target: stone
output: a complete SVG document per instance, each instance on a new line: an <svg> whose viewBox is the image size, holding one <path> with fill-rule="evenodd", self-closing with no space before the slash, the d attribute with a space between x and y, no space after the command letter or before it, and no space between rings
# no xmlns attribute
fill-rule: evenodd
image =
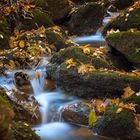
<svg viewBox="0 0 140 140"><path fill-rule="evenodd" d="M69 122L76 124L84 125L88 125L88 118L90 110L91 109L87 106L81 103L75 103L77 104L73 104L65 106L62 113L62 119L63 117L64 121Z"/></svg>
<svg viewBox="0 0 140 140"><path fill-rule="evenodd" d="M79 7L71 14L71 18L68 24L68 29L71 34L81 35L92 34L96 33L96 32L99 28L100 27L102 26L103 14L103 9L101 4L99 2L99 4L97 3L92 2L84 4Z"/></svg>
<svg viewBox="0 0 140 140"><path fill-rule="evenodd" d="M127 31L129 32L120 32L111 34L106 37L107 44L113 48L114 48L126 57L127 60L132 63L140 66L140 46L139 42L140 38L140 33L139 31L133 32Z"/></svg>
<svg viewBox="0 0 140 140"><path fill-rule="evenodd" d="M41 140L41 138L32 130L28 124L20 121L16 122L13 122L12 125L12 129L14 136L16 140L26 140L24 139L29 140Z"/></svg>
<svg viewBox="0 0 140 140"><path fill-rule="evenodd" d="M21 91L27 93L33 93L33 91L29 76L28 75L28 74L21 72L16 72L14 76L14 79L16 87Z"/></svg>
<svg viewBox="0 0 140 140"><path fill-rule="evenodd" d="M135 127L134 120L134 116L132 112L128 110L124 109L119 113L116 113L117 107L111 107L109 108L108 108L103 116L97 120L96 124L93 127L93 132L94 132L100 135L110 137L116 138L127 139L125 138L129 139L129 136L132 136L133 132L136 128Z"/></svg>
<svg viewBox="0 0 140 140"><path fill-rule="evenodd" d="M116 30L122 31L126 31L131 29L140 30L140 2L138 1L132 6L131 6L125 10L121 13L120 14L120 15L115 18L114 18L104 27L103 34L105 34L111 30L111 29Z"/></svg>
<svg viewBox="0 0 140 140"><path fill-rule="evenodd" d="M134 91L138 92L140 89L139 85L140 83L140 77L135 76L137 75L132 75L128 73L121 73L114 69L113 70L114 66L107 60L104 50L103 52L99 49L91 49L90 54L86 55L83 51L82 48L76 47L72 47L63 50L53 55L52 59L51 60L51 64L47 66L47 76L53 80L57 82L55 83L67 92L66 93L70 94L87 99L91 99L95 97L103 98L108 97L119 97L124 93L123 89L127 87L129 85ZM81 64L88 64L94 68L93 71L88 71L83 74L78 72L78 69ZM68 68L66 61L70 59L73 59L74 63L75 61L75 66ZM96 53L99 52L101 53Z"/></svg>

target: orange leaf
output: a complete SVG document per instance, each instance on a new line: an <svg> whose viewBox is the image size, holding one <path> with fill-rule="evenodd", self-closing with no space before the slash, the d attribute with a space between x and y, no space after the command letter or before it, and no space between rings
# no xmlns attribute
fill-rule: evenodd
<svg viewBox="0 0 140 140"><path fill-rule="evenodd" d="M122 97L123 99L124 97L124 99L129 97L133 95L135 93L130 87L126 87L125 89L124 87L124 91L125 91Z"/></svg>
<svg viewBox="0 0 140 140"><path fill-rule="evenodd" d="M22 39L19 43L19 47L22 48L26 47L25 46L25 43Z"/></svg>
<svg viewBox="0 0 140 140"><path fill-rule="evenodd" d="M120 113L123 109L124 108L118 108L116 112L116 113Z"/></svg>

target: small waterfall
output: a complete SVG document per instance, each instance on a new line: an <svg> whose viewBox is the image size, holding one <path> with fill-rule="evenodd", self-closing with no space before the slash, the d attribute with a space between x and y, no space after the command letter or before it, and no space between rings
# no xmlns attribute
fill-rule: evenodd
<svg viewBox="0 0 140 140"><path fill-rule="evenodd" d="M44 89L45 76L45 72L41 70L38 70L34 72L32 77L33 77L31 81L30 80L33 90L33 91L35 95L36 96L42 93L44 91L43 87Z"/></svg>

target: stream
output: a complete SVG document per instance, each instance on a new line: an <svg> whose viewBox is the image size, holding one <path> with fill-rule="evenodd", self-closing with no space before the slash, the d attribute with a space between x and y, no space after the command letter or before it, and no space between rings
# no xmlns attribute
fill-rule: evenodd
<svg viewBox="0 0 140 140"><path fill-rule="evenodd" d="M104 137L98 136L92 133L92 131L88 129L89 128L85 126L81 126L64 122L62 118L61 119L61 114L65 106L70 104L77 103L82 101L84 100L73 96L69 96L64 93L59 89L49 92L51 91L46 91L43 89L45 80L45 75L46 71L45 66L48 62L47 60L43 59L42 65L36 70L20 70L18 71L23 71L28 74L31 78L30 83L31 81L32 89L33 87L34 96L41 106L40 107L40 111L42 115L42 123L39 125L33 126L33 130L35 130L38 135L43 139L41 140L111 140L110 138L106 138ZM72 39L74 41L81 44L87 44L87 43L95 45L96 44L101 45L105 44L105 41L103 37L100 32L98 32L94 35L82 37ZM2 76L0 79L1 86L5 88L7 90L9 90L15 87L13 80L14 79L14 75L16 71L8 71L6 76ZM35 71L38 71L41 75L39 79L35 79ZM107 18L105 22L107 22L108 20Z"/></svg>

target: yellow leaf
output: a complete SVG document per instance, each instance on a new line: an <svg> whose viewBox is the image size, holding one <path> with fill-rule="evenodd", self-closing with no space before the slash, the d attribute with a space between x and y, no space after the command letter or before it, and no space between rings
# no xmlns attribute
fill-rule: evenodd
<svg viewBox="0 0 140 140"><path fill-rule="evenodd" d="M124 108L118 108L116 112L116 113L120 113L123 109Z"/></svg>
<svg viewBox="0 0 140 140"><path fill-rule="evenodd" d="M15 62L12 60L9 61L9 66L12 68L16 67L15 66Z"/></svg>
<svg viewBox="0 0 140 140"><path fill-rule="evenodd" d="M91 51L90 52L90 48L86 47L84 48L83 49L83 53L89 55Z"/></svg>
<svg viewBox="0 0 140 140"><path fill-rule="evenodd" d="M40 74L37 70L35 73L35 78L38 79L39 79L40 75Z"/></svg>
<svg viewBox="0 0 140 140"><path fill-rule="evenodd" d="M97 117L95 111L93 110L91 111L90 111L88 120L89 126L93 126L96 122L97 121Z"/></svg>
<svg viewBox="0 0 140 140"><path fill-rule="evenodd" d="M98 101L97 99L95 103L96 109L100 112L104 112L106 110L106 106L103 101L98 99Z"/></svg>
<svg viewBox="0 0 140 140"><path fill-rule="evenodd" d="M74 62L73 58L69 59L64 62L67 64L67 68L70 68L76 66L76 62Z"/></svg>
<svg viewBox="0 0 140 140"><path fill-rule="evenodd" d="M124 87L124 93L122 97L123 99L124 97L124 99L129 97L133 95L135 93L130 87L126 87L125 89Z"/></svg>
<svg viewBox="0 0 140 140"><path fill-rule="evenodd" d="M22 39L19 43L19 47L22 48L26 47L25 46L25 43Z"/></svg>
<svg viewBox="0 0 140 140"><path fill-rule="evenodd" d="M110 104L112 104L119 105L120 101L119 98L115 98L117 99L110 99Z"/></svg>
<svg viewBox="0 0 140 140"><path fill-rule="evenodd" d="M78 68L78 73L83 74L88 73L86 72L90 72L96 70L92 65L88 64L81 64Z"/></svg>

